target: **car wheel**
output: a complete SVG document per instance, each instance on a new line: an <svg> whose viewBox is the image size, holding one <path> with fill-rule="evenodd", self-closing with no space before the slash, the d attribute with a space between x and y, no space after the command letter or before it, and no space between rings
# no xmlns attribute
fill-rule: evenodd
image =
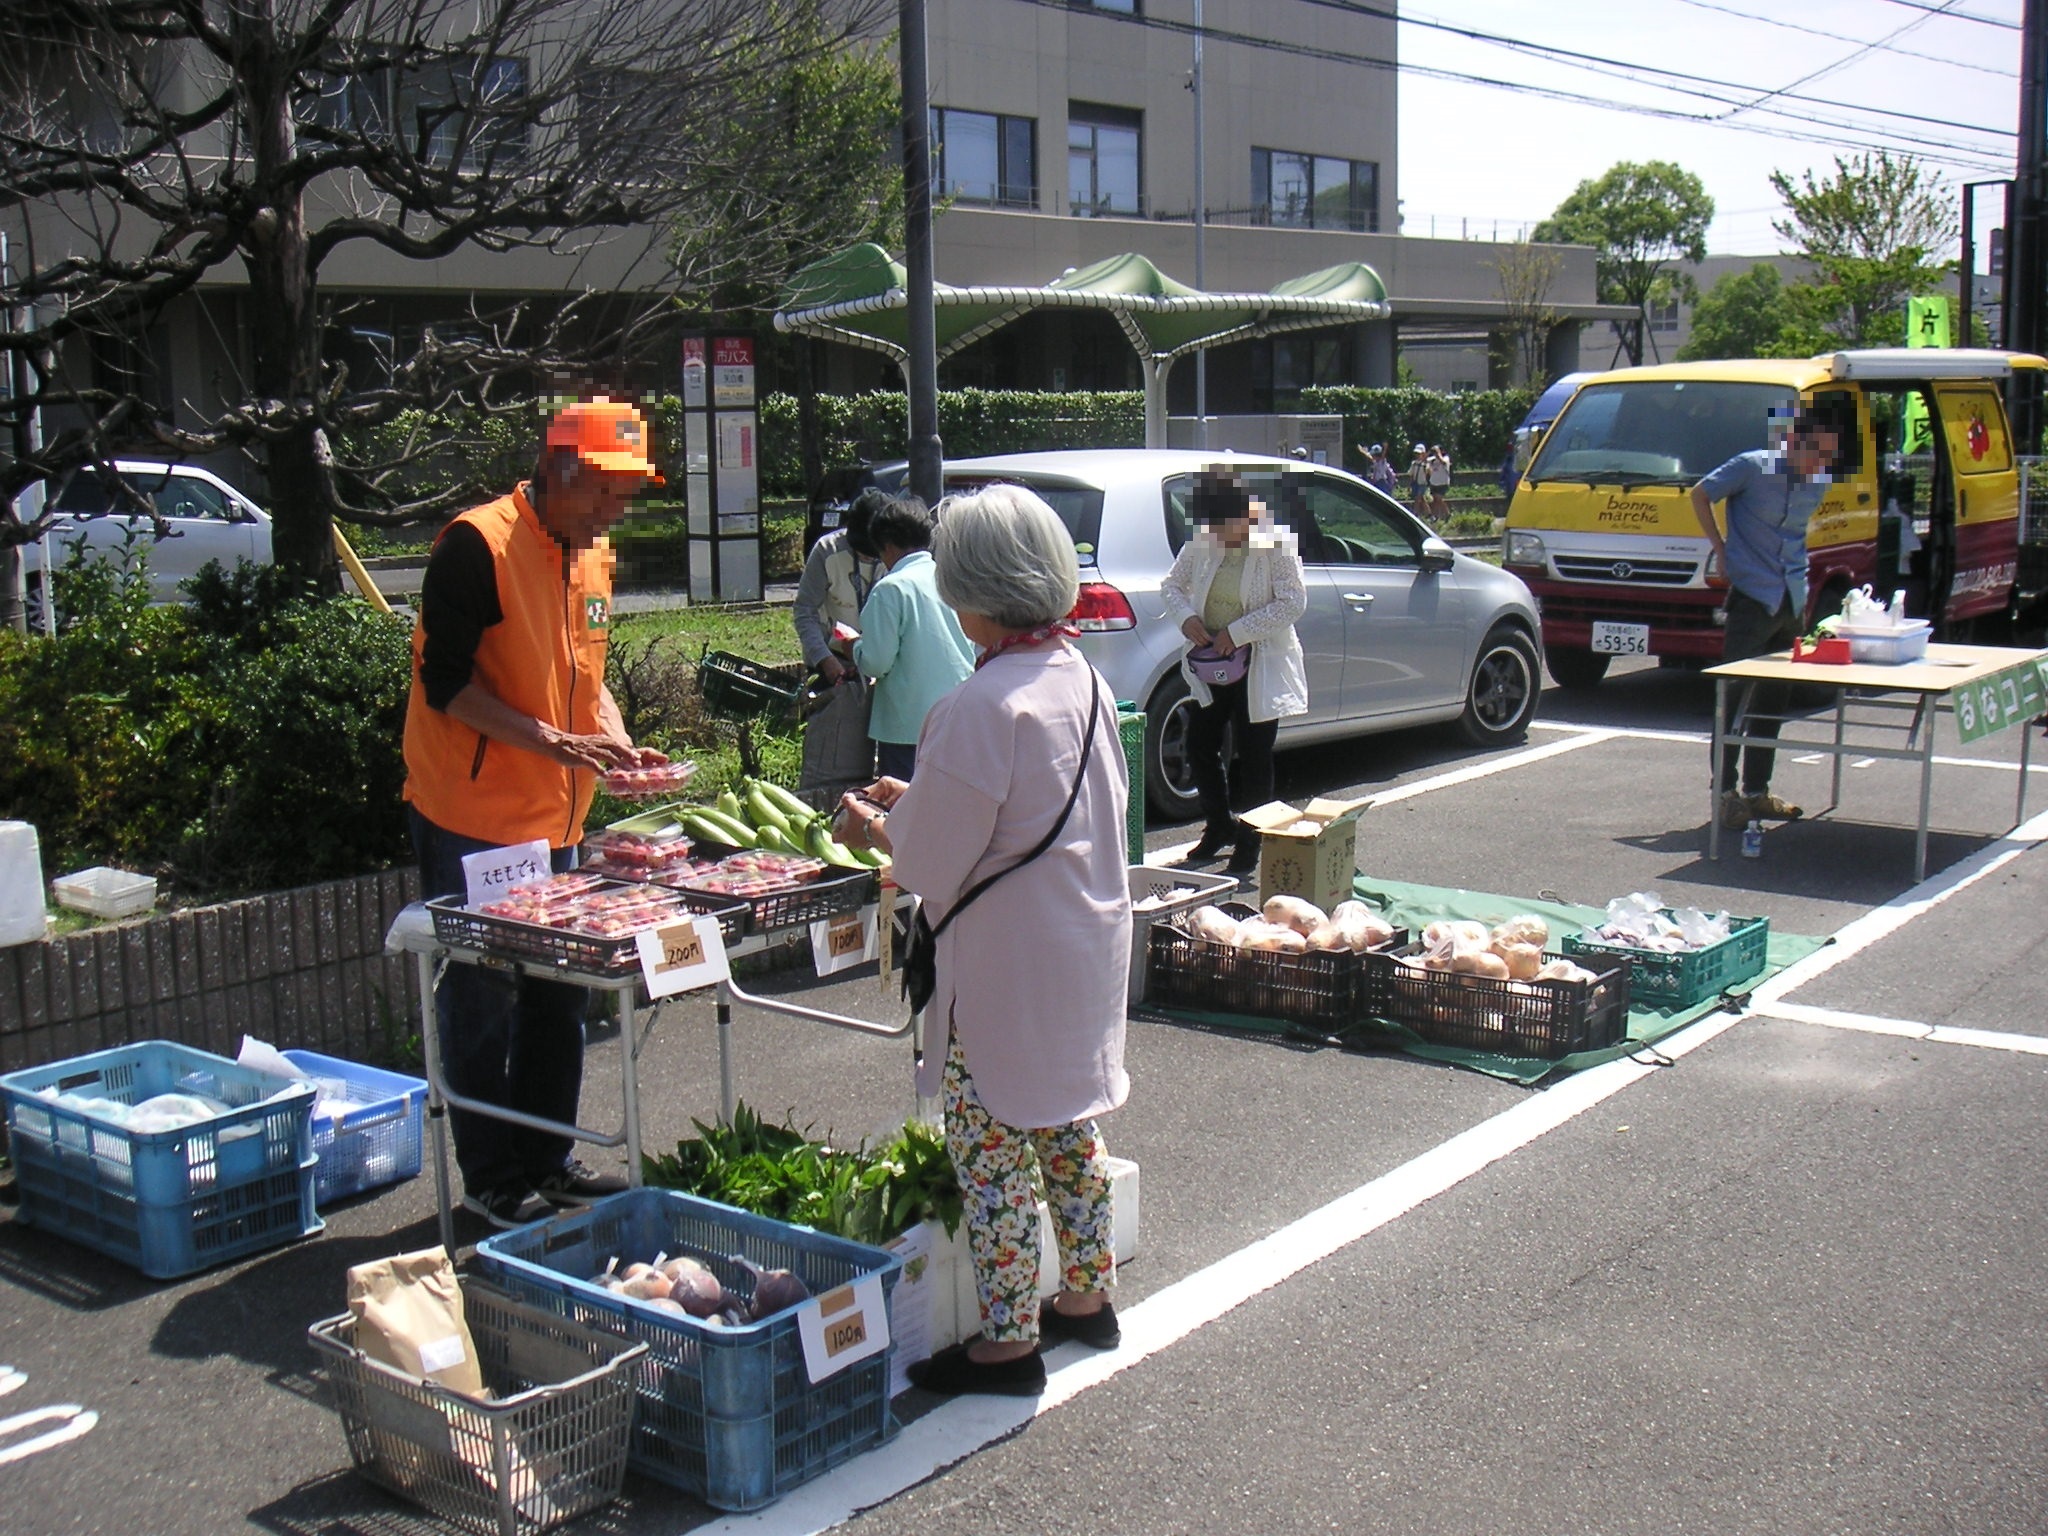
<svg viewBox="0 0 2048 1536"><path fill-rule="evenodd" d="M1536 648L1524 631L1504 626L1491 631L1480 648L1468 685L1461 729L1468 740L1481 747L1495 747L1522 739L1536 710L1540 692L1540 676Z"/></svg>
<svg viewBox="0 0 2048 1536"><path fill-rule="evenodd" d="M1605 654L1545 647L1544 659L1551 676L1560 686L1569 690L1591 689L1598 686L1608 671L1612 657Z"/></svg>
<svg viewBox="0 0 2048 1536"><path fill-rule="evenodd" d="M1158 686L1147 704L1144 757L1145 790L1149 807L1164 819L1183 821L1199 816L1199 804L1187 750L1188 731L1197 708L1183 678L1174 671Z"/></svg>

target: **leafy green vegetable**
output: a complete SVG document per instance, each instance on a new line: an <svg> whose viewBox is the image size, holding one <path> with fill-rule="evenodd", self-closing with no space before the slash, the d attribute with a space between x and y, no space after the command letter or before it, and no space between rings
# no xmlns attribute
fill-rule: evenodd
<svg viewBox="0 0 2048 1536"><path fill-rule="evenodd" d="M951 1235L962 1216L961 1195L941 1130L911 1120L895 1138L879 1148L838 1149L791 1124L772 1125L744 1103L737 1105L730 1126L692 1121L698 1135L680 1142L673 1154L645 1154L642 1172L647 1185L675 1189L855 1241L879 1246L926 1219L940 1220Z"/></svg>

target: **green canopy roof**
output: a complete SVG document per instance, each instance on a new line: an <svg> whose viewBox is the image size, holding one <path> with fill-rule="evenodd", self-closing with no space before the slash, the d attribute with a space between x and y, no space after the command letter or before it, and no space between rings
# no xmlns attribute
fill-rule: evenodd
<svg viewBox="0 0 2048 1536"><path fill-rule="evenodd" d="M1165 440L1165 379L1173 361L1193 351L1280 332L1387 318L1392 312L1383 282L1363 263L1345 263L1289 280L1268 293L1205 293L1169 277L1143 255L1126 252L1065 273L1041 287L933 285L934 328L937 358L943 359L1029 312L1046 309L1090 309L1111 313L1142 361L1146 383L1148 442ZM863 243L803 268L790 281L773 321L778 330L816 336L885 353L901 363L908 345L908 300L905 269L877 245Z"/></svg>
<svg viewBox="0 0 2048 1536"><path fill-rule="evenodd" d="M1164 274L1145 256L1126 252L1068 272L1041 287L934 285L936 351L942 359L1030 311L1054 308L1096 309L1112 313L1141 356L1161 363L1202 348L1285 330L1386 318L1392 312L1378 274L1362 263L1348 263L1288 281L1269 293L1212 293L1195 289ZM805 267L792 278L773 320L778 330L814 335L903 358L907 344L907 295L904 269L876 245L863 243Z"/></svg>

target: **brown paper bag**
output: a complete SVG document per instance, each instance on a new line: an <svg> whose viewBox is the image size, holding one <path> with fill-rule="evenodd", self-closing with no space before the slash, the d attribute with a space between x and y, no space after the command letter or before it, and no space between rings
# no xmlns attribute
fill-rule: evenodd
<svg viewBox="0 0 2048 1536"><path fill-rule="evenodd" d="M354 1343L367 1357L414 1376L429 1379L453 1390L479 1397L485 1396L481 1370L465 1319L460 1288L450 1259L443 1247L436 1247L354 1266L347 1273L347 1306L355 1316Z"/></svg>

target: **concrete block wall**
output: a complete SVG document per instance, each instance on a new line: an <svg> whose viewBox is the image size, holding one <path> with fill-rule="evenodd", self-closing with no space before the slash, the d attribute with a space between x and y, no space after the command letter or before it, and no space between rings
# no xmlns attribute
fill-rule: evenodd
<svg viewBox="0 0 2048 1536"><path fill-rule="evenodd" d="M233 1057L245 1032L283 1048L304 1048L358 1060L383 1061L389 1050L379 1018L390 1018L401 1041L417 1034L418 999L413 960L382 953L390 921L417 893L417 871L401 868L203 907L160 914L0 950L0 1072L9 1072L145 1039L167 1039Z"/></svg>

